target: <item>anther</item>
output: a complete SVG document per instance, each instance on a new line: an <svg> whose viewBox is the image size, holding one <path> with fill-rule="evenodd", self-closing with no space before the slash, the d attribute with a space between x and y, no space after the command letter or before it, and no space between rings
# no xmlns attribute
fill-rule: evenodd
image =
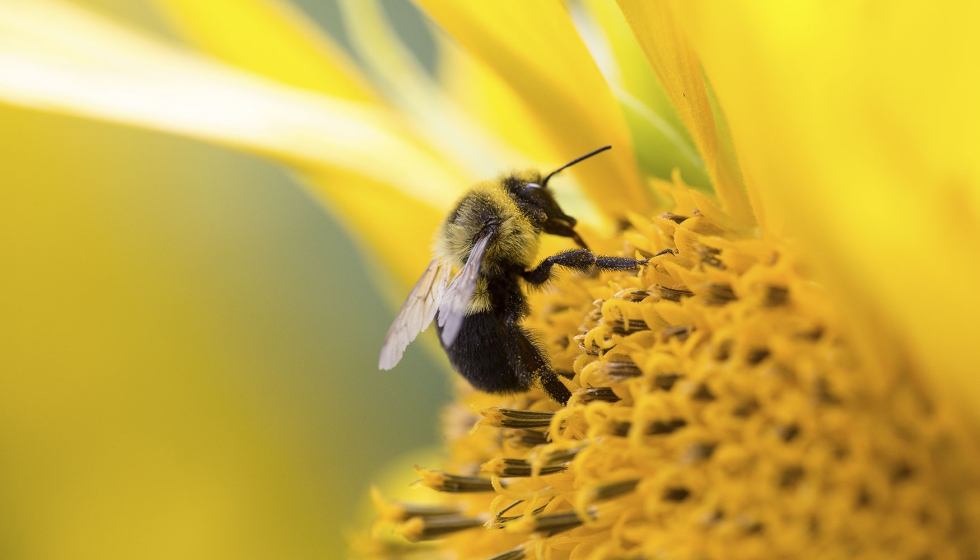
<svg viewBox="0 0 980 560"><path fill-rule="evenodd" d="M497 458L485 463L481 469L485 471L501 477L529 477L534 476L534 469L532 465L525 460L508 458ZM553 465L549 466L543 466L538 469L537 475L547 475L561 472L567 469L567 465Z"/></svg>
<svg viewBox="0 0 980 560"><path fill-rule="evenodd" d="M410 541L417 542L438 539L450 534L483 526L487 519L479 517L467 517L459 515L448 515L446 516L424 517L415 517L410 519L397 528L396 531Z"/></svg>
<svg viewBox="0 0 980 560"><path fill-rule="evenodd" d="M720 284L712 283L707 286L708 288L707 303L710 305L723 305L736 300L737 298L731 286L727 284Z"/></svg>
<svg viewBox="0 0 980 560"><path fill-rule="evenodd" d="M763 306L768 307L776 307L784 305L788 302L789 296L789 289L784 286L768 286L763 301Z"/></svg>
<svg viewBox="0 0 980 560"><path fill-rule="evenodd" d="M696 328L692 325L683 325L679 326L675 326L664 328L661 334L662 341L665 342L671 338L676 338L681 341L685 341Z"/></svg>
<svg viewBox="0 0 980 560"><path fill-rule="evenodd" d="M490 479L473 476L466 476L451 474L439 471L432 471L416 467L416 472L423 477L419 482L422 485L437 491L451 493L464 493L493 492L494 489Z"/></svg>
<svg viewBox="0 0 980 560"><path fill-rule="evenodd" d="M676 418L663 421L654 421L649 424L645 432L648 435L665 435L670 434L687 425L687 422L683 419Z"/></svg>
<svg viewBox="0 0 980 560"><path fill-rule="evenodd" d="M682 487L671 487L664 490L663 498L665 501L678 502L684 501L690 495L690 491L686 488Z"/></svg>
<svg viewBox="0 0 980 560"><path fill-rule="evenodd" d="M619 319L610 321L612 327L612 332L621 335L625 335L634 332L649 330L649 327L645 321L641 319L630 319L626 321Z"/></svg>
<svg viewBox="0 0 980 560"><path fill-rule="evenodd" d="M692 297L694 293L685 289L676 289L658 285L655 287L660 293L662 299L678 302L685 297Z"/></svg>
<svg viewBox="0 0 980 560"><path fill-rule="evenodd" d="M555 413L548 411L534 411L500 408L489 408L480 410L483 419L477 424L483 426L524 429L548 427Z"/></svg>
<svg viewBox="0 0 980 560"><path fill-rule="evenodd" d="M626 359L609 359L608 361L602 362L598 365L598 371L612 378L630 378L642 376L642 372L636 364Z"/></svg>
<svg viewBox="0 0 980 560"><path fill-rule="evenodd" d="M665 391L670 391L676 382L678 380L683 376L679 374L657 374L654 378L654 386Z"/></svg>
<svg viewBox="0 0 980 560"><path fill-rule="evenodd" d="M533 518L533 527L532 531L542 533L551 536L561 532L573 529L583 524L584 521L573 511L538 516Z"/></svg>
<svg viewBox="0 0 980 560"><path fill-rule="evenodd" d="M634 491L640 480L641 479L628 479L593 487L585 491L585 499L587 503L615 498Z"/></svg>
<svg viewBox="0 0 980 560"><path fill-rule="evenodd" d="M584 402L591 402L595 401L610 402L617 402L621 400L610 387L594 387L586 389L582 394L580 399Z"/></svg>

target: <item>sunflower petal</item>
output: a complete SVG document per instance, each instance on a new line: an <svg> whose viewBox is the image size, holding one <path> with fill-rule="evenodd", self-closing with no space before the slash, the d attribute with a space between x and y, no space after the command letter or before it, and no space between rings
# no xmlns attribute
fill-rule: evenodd
<svg viewBox="0 0 980 560"><path fill-rule="evenodd" d="M464 47L508 81L542 122L558 152L569 160L604 144L611 144L616 148L611 154L574 168L595 202L611 216L622 217L624 208L649 209L653 206L652 196L640 180L632 154L632 144L628 128L616 102L560 2L520 2L516 0L493 2L461 2L446 0L420 0L419 2L438 23L461 42Z"/></svg>
<svg viewBox="0 0 980 560"><path fill-rule="evenodd" d="M472 56L451 37L443 33L435 33L435 39L437 44L438 58L436 72L442 90L483 129L491 131L533 162L557 162L561 159L542 124L536 118L532 110L500 76L479 59Z"/></svg>
<svg viewBox="0 0 980 560"><path fill-rule="evenodd" d="M339 3L348 35L359 57L368 67L384 89L387 98L412 121L420 137L425 138L433 148L445 157L456 160L462 168L470 170L473 180L495 176L504 165L529 165L527 161L511 150L499 139L489 134L455 104L429 75L410 51L399 39L378 2L373 0L341 0Z"/></svg>
<svg viewBox="0 0 980 560"><path fill-rule="evenodd" d="M588 46L622 108L636 145L636 156L641 168L648 174L665 180L670 179L675 168L679 169L687 184L704 189L711 189L711 181L704 167L704 163L671 101L657 79L618 7L613 3L601 0L587 0L579 4L575 3L569 5L570 12L583 39Z"/></svg>
<svg viewBox="0 0 980 560"><path fill-rule="evenodd" d="M225 61L292 86L314 90L334 96L355 101L372 101L377 99L370 86L340 48L324 35L296 9L285 3L274 0L153 0L180 31L201 49Z"/></svg>
<svg viewBox="0 0 980 560"><path fill-rule="evenodd" d="M667 2L640 0L617 0L620 7L662 85L692 136L702 156L716 193L727 212L746 225L754 224L756 219L738 167L721 153L716 124L698 57L678 23L673 9Z"/></svg>
<svg viewBox="0 0 980 560"><path fill-rule="evenodd" d="M0 4L0 99L16 105L109 121L200 138L262 154L296 166L338 168L362 174L437 208L452 202L463 179L438 158L417 147L417 141L393 123L389 115L374 108L279 85L202 58L180 52L119 27L88 12L60 2L41 0L29 2Z"/></svg>
<svg viewBox="0 0 980 560"><path fill-rule="evenodd" d="M980 114L973 99L980 98L980 75L970 70L980 66L980 37L975 32L980 10L976 4L897 3L885 10L871 2L828 3L813 1L778 4L750 1L735 3L676 3L729 119L745 168L766 198L785 209L787 219L819 257L854 311L852 319L869 335L867 342L885 362L903 359L888 352L883 333L892 333L902 341L912 363L923 368L936 385L959 398L979 422L980 336L980 259Z"/></svg>

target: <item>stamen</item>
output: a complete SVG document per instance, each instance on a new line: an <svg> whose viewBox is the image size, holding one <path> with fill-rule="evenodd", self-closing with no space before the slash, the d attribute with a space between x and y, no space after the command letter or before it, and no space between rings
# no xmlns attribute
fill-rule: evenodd
<svg viewBox="0 0 980 560"><path fill-rule="evenodd" d="M682 298L689 297L693 297L694 293L685 289L677 289L665 287L665 286L658 285L654 287L660 292L662 299L668 300L676 302L680 302Z"/></svg>
<svg viewBox="0 0 980 560"><path fill-rule="evenodd" d="M457 493L493 492L494 488L490 479L474 476L466 476L451 474L439 471L432 471L416 467L415 471L423 477L419 482L422 485L440 492Z"/></svg>
<svg viewBox="0 0 980 560"><path fill-rule="evenodd" d="M676 214L668 212L659 215L659 218L671 221L677 224L680 224L689 219L689 217Z"/></svg>
<svg viewBox="0 0 980 560"><path fill-rule="evenodd" d="M641 302L651 295L651 292L644 290L635 290L630 292L623 296L624 300L635 303Z"/></svg>
<svg viewBox="0 0 980 560"><path fill-rule="evenodd" d="M523 518L524 514L505 517L499 514L490 525L490 528L503 528L507 523ZM547 507L547 503L537 508L531 512L532 517L539 514ZM523 501L513 504L500 513L501 514L508 510L512 507Z"/></svg>
<svg viewBox="0 0 980 560"><path fill-rule="evenodd" d="M687 425L686 421L680 418L677 418L665 421L652 421L645 432L648 435L663 435L670 434Z"/></svg>
<svg viewBox="0 0 980 560"><path fill-rule="evenodd" d="M717 256L721 253L720 249L705 246L698 250L701 257L701 263L723 270L727 268Z"/></svg>
<svg viewBox="0 0 980 560"><path fill-rule="evenodd" d="M558 513L533 517L533 525L532 532L541 533L549 536L575 528L583 524L585 522L573 511Z"/></svg>
<svg viewBox="0 0 980 560"><path fill-rule="evenodd" d="M778 437L786 443L788 443L797 437L800 431L798 425L794 424L790 424L788 425L779 425L775 427L775 431Z"/></svg>
<svg viewBox="0 0 980 560"><path fill-rule="evenodd" d="M509 438L510 441L517 445L528 447L535 447L539 445L543 445L549 443L548 433L535 430L516 430Z"/></svg>
<svg viewBox="0 0 980 560"><path fill-rule="evenodd" d="M610 425L611 429L610 434L619 437L625 437L627 436L632 425L632 422L612 422Z"/></svg>
<svg viewBox="0 0 980 560"><path fill-rule="evenodd" d="M640 481L640 479L629 479L597 486L589 489L585 491L584 498L585 503L610 499L632 492Z"/></svg>
<svg viewBox="0 0 980 560"><path fill-rule="evenodd" d="M764 307L777 307L787 304L789 297L789 289L784 286L768 286L766 292L763 302Z"/></svg>
<svg viewBox="0 0 980 560"><path fill-rule="evenodd" d="M613 391L611 387L593 387L585 390L581 397L582 402L591 402L595 401L612 402L617 402L621 400Z"/></svg>
<svg viewBox="0 0 980 560"><path fill-rule="evenodd" d="M750 350L746 359L749 365L757 365L769 356L770 352L768 348L757 348Z"/></svg>
<svg viewBox="0 0 980 560"><path fill-rule="evenodd" d="M711 305L722 305L738 300L731 286L727 284L722 284L712 283L707 286L708 290L707 303Z"/></svg>
<svg viewBox="0 0 980 560"><path fill-rule="evenodd" d="M684 462L692 463L702 461L710 458L717 446L715 443L696 443L688 447L683 453L681 460Z"/></svg>
<svg viewBox="0 0 980 560"><path fill-rule="evenodd" d="M597 372L615 379L629 378L642 376L642 372L636 364L626 358L620 359L610 359L604 362L600 362Z"/></svg>
<svg viewBox="0 0 980 560"><path fill-rule="evenodd" d="M716 398L707 385L701 382L697 387L691 395L691 399L699 401L714 401Z"/></svg>
<svg viewBox="0 0 980 560"><path fill-rule="evenodd" d="M787 488L795 486L804 476L804 471L802 467L796 466L785 468L780 476L779 486L783 488Z"/></svg>
<svg viewBox="0 0 980 560"><path fill-rule="evenodd" d="M504 428L516 428L521 429L549 427L552 419L555 413L548 411L533 411L499 408L480 409L480 414L484 417L476 425Z"/></svg>
<svg viewBox="0 0 980 560"><path fill-rule="evenodd" d="M684 376L677 374L657 374L654 379L654 386L665 391L670 391L676 382L678 380Z"/></svg>
<svg viewBox="0 0 980 560"><path fill-rule="evenodd" d="M381 519L398 522L405 521L414 517L426 517L456 515L460 513L459 509L451 506L431 505L427 505L399 502L390 502L383 499L377 490L372 490L371 496L373 504L380 514Z"/></svg>
<svg viewBox="0 0 980 560"><path fill-rule="evenodd" d="M681 341L685 341L696 328L692 325L682 325L678 326L668 327L661 331L661 337L663 342L667 342L671 338L676 338Z"/></svg>
<svg viewBox="0 0 980 560"><path fill-rule="evenodd" d="M684 501L690 495L690 491L686 488L682 487L672 487L665 490L663 497L664 501L679 502Z"/></svg>
<svg viewBox="0 0 980 560"><path fill-rule="evenodd" d="M586 446L581 446L573 448L553 451L540 458L535 458L530 461L522 459L504 458L497 458L488 462L483 465L483 470L503 477L526 477L552 474L563 471L568 467L564 464L573 459Z"/></svg>
<svg viewBox="0 0 980 560"><path fill-rule="evenodd" d="M410 541L417 542L438 539L447 535L484 526L486 519L481 517L467 517L459 515L449 515L445 516L425 517L414 517L395 529L396 533L401 535Z"/></svg>
<svg viewBox="0 0 980 560"><path fill-rule="evenodd" d="M587 447L585 446L581 446L577 447L553 451L547 454L544 459L544 464L552 464L566 462L574 459L577 455L579 453Z"/></svg>
<svg viewBox="0 0 980 560"><path fill-rule="evenodd" d="M549 465L541 466L535 469L533 465L527 461L522 459L504 458L496 458L483 464L482 470L501 477L526 477L547 475L561 472L567 469L567 465Z"/></svg>
<svg viewBox="0 0 980 560"><path fill-rule="evenodd" d="M634 332L649 330L649 327L645 321L641 319L630 319L624 322L622 319L610 321L612 328L612 332L621 335L625 335Z"/></svg>

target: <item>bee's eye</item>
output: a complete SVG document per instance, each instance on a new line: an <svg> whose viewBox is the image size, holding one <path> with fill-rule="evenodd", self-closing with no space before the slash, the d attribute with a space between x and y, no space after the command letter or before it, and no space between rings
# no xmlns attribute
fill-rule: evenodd
<svg viewBox="0 0 980 560"><path fill-rule="evenodd" d="M535 197L537 193L542 187L535 183L527 183L522 189L522 195L531 197Z"/></svg>

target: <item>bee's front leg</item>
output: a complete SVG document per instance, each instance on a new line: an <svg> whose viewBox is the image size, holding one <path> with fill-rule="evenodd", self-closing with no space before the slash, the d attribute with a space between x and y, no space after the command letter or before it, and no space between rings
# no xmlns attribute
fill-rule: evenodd
<svg viewBox="0 0 980 560"><path fill-rule="evenodd" d="M535 268L522 273L523 278L532 285L543 285L553 278L553 267L557 265L566 268L583 272L588 272L595 268L602 270L628 270L635 269L649 261L623 257L603 256L596 256L591 251L583 249L577 249L562 252L546 258Z"/></svg>

